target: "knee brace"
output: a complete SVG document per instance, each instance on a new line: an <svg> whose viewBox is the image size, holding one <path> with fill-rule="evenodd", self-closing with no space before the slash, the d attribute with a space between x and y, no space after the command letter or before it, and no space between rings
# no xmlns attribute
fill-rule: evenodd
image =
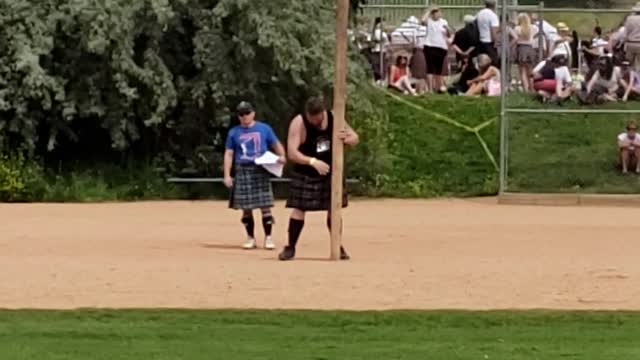
<svg viewBox="0 0 640 360"><path fill-rule="evenodd" d="M270 214L266 214L268 215L263 215L262 219L263 223L263 224L268 225L273 225L275 221L274 220L273 216Z"/></svg>
<svg viewBox="0 0 640 360"><path fill-rule="evenodd" d="M241 220L241 223L245 226L249 226L253 224L254 222L253 216L250 214L244 214Z"/></svg>

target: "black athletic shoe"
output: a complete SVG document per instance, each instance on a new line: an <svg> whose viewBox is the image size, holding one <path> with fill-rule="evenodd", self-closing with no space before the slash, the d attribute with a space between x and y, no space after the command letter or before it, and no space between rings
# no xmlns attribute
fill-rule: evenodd
<svg viewBox="0 0 640 360"><path fill-rule="evenodd" d="M341 246L340 251L340 260L350 260L350 256L349 256L344 248L344 247Z"/></svg>
<svg viewBox="0 0 640 360"><path fill-rule="evenodd" d="M295 256L295 247L286 246L283 251L279 254L279 260L284 261L293 260Z"/></svg>

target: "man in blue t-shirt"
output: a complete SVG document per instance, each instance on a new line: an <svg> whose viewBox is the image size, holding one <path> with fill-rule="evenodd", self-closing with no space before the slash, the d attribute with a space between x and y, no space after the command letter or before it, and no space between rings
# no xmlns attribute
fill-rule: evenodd
<svg viewBox="0 0 640 360"><path fill-rule="evenodd" d="M257 247L254 232L253 210L260 208L262 213L262 221L265 234L265 249L272 250L276 248L271 236L274 221L270 209L273 205L273 195L269 173L262 167L255 164L255 160L271 149L279 156L279 162L284 164L286 160L284 147L278 139L273 130L269 125L255 120L255 112L253 107L250 103L243 101L236 107L240 124L230 130L227 137L224 156L224 184L231 190L230 203L230 208L243 210L242 221L249 237L243 247L247 249L253 249ZM232 178L232 168L236 174Z"/></svg>

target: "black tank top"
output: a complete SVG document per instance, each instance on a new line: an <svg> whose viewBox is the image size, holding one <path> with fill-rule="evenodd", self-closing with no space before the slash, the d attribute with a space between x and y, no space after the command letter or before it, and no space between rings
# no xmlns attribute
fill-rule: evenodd
<svg viewBox="0 0 640 360"><path fill-rule="evenodd" d="M332 162L332 149L331 144L333 129L333 116L331 111L327 111L327 128L322 130L310 124L304 113L302 115L303 121L306 131L306 140L299 146L298 150L307 157L315 158L324 162L331 166ZM305 164L296 164L294 170L295 172L309 176L319 176L318 173L312 166Z"/></svg>
<svg viewBox="0 0 640 360"><path fill-rule="evenodd" d="M552 61L547 60L544 66L540 72L542 76L542 80L551 80L555 79L555 66L550 62Z"/></svg>

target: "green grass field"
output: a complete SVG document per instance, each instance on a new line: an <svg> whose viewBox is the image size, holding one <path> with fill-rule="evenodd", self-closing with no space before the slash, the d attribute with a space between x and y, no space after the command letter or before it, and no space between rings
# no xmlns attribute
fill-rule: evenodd
<svg viewBox="0 0 640 360"><path fill-rule="evenodd" d="M365 313L203 311L151 310L147 311L0 311L0 357L4 360L71 360L102 359L106 360L251 359L297 360L302 359L430 359L435 360L470 359L527 359L634 360L640 358L640 313L534 312L399 312Z"/></svg>

